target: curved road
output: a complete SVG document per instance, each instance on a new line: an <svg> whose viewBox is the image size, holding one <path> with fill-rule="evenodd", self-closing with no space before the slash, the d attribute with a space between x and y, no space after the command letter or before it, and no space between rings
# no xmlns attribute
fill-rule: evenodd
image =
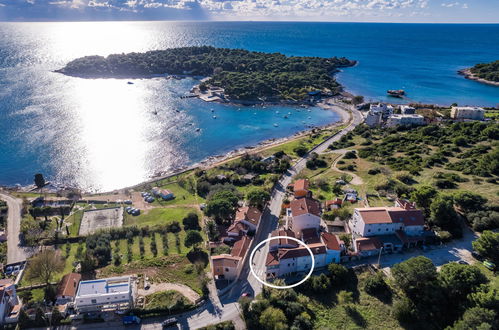
<svg viewBox="0 0 499 330"><path fill-rule="evenodd" d="M25 248L20 245L20 228L21 220L22 200L13 197L4 193L0 193L0 199L6 201L8 206L7 233L7 263L9 264L18 262L25 261L29 255Z"/></svg>
<svg viewBox="0 0 499 330"><path fill-rule="evenodd" d="M240 316L238 300L243 292L248 292L255 296L261 292L262 286L250 272L248 263L241 272L240 278L227 293L219 297L211 289L210 300L195 310L176 316L182 329L194 329L231 319L235 324L237 329L244 329L245 325ZM252 247L269 237L272 231L277 228L282 202L285 196L286 188L296 175L306 167L307 154L296 162L277 183L272 193L272 198L263 214L258 231L253 240ZM347 127L342 130L310 151L311 152L324 153L330 145L352 130L363 121L363 117L355 108L342 105L335 105L331 108L336 108L341 111L350 111L352 116ZM140 326L127 327L127 329L162 329L161 322L169 317L165 317L145 319ZM266 245L255 256L254 260L256 269L263 269L265 262L268 246ZM121 328L120 324L116 322L108 322L94 325L84 325L86 329L98 329Z"/></svg>

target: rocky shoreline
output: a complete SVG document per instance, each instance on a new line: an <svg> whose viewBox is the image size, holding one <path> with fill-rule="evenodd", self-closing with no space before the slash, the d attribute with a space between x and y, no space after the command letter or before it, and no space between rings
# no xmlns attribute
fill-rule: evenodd
<svg viewBox="0 0 499 330"><path fill-rule="evenodd" d="M499 86L499 82L490 81L479 77L472 73L470 68L466 68L468 69L463 69L458 71L459 74L464 76L467 79L476 81L482 83L494 86Z"/></svg>

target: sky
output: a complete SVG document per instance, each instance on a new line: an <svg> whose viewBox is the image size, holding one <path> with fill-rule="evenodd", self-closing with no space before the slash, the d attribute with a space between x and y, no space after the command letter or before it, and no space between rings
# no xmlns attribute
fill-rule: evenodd
<svg viewBox="0 0 499 330"><path fill-rule="evenodd" d="M239 21L258 20L362 22L407 22L430 23L499 23L499 0L333 0L0 0L0 21L44 21L131 20L206 20Z"/></svg>

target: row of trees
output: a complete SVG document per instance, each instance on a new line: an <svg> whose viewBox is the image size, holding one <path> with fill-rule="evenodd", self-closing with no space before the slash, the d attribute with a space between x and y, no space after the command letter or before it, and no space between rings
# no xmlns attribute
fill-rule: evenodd
<svg viewBox="0 0 499 330"><path fill-rule="evenodd" d="M245 100L263 97L294 99L303 99L307 97L307 92L315 90L327 90L334 94L340 90L339 85L331 75L338 67L350 66L356 63L345 58L289 57L279 53L269 53L255 52L239 49L227 49L202 46L194 47L175 48L142 53L114 54L107 57L97 56L89 56L76 59L68 63L60 72L70 75L98 77L130 77L141 75L166 74L184 74L206 76L213 76L208 84L224 88L232 98ZM206 83L202 83L201 89L206 89Z"/></svg>

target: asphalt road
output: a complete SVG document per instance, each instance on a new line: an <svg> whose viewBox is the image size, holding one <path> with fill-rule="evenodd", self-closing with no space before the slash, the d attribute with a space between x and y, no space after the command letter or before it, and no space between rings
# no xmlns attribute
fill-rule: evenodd
<svg viewBox="0 0 499 330"><path fill-rule="evenodd" d="M175 316L179 321L179 328L186 329L193 329L228 320L232 320L236 325L236 329L245 329L244 324L240 316L238 300L243 292L249 292L253 297L261 292L262 286L250 272L248 259L239 278L230 291L219 297L214 293L210 295L210 300L194 311ZM263 213L259 228L253 241L252 247L270 236L271 232L277 228L282 202L285 196L286 188L298 173L306 167L307 155L295 163L280 180L272 193L272 197L267 208ZM348 126L332 137L314 148L311 152L322 153L327 150L328 146L352 130L364 120L360 112L352 108L345 109L343 105L343 111L350 110L352 114L352 119ZM161 329L161 322L169 317L164 316L156 318L145 319L140 326L127 326L127 329ZM123 328L119 322L107 322L93 325L72 326L72 328L98 329ZM268 250L268 243L255 254L254 261L257 269L264 270L266 254ZM250 249L247 253L251 253Z"/></svg>
<svg viewBox="0 0 499 330"><path fill-rule="evenodd" d="M13 197L4 193L0 193L0 199L6 201L8 206L7 233L7 263L9 264L18 262L25 261L29 255L27 249L20 246L20 230L21 218L22 200Z"/></svg>

